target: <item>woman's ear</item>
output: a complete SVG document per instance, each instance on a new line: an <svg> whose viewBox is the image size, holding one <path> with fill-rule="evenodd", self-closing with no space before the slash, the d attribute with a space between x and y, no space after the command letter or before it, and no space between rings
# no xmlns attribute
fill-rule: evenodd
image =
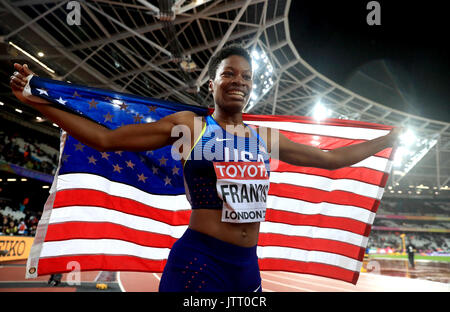
<svg viewBox="0 0 450 312"><path fill-rule="evenodd" d="M212 94L213 90L213 81L214 80L210 79L208 84L208 88L209 92L211 92Z"/></svg>

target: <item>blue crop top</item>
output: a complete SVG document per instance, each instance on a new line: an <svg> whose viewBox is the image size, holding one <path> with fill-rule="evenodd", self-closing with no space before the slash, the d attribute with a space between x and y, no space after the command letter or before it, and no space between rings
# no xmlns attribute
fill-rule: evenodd
<svg viewBox="0 0 450 312"><path fill-rule="evenodd" d="M201 133L184 164L183 174L186 193L187 198L191 205L192 209L206 208L207 209L222 209L223 205L223 200L219 197L217 189L217 178L214 163L223 162L263 162L268 176L270 169L270 157L268 153L266 144L260 137L255 130L247 126L251 131L252 135L248 138L244 137L236 136L226 131L216 122L212 116L207 116Z"/></svg>

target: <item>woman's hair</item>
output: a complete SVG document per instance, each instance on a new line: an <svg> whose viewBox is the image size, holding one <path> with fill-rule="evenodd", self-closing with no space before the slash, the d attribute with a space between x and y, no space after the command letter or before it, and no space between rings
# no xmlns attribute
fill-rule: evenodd
<svg viewBox="0 0 450 312"><path fill-rule="evenodd" d="M252 63L252 59L249 52L244 48L241 46L237 44L233 44L223 48L213 56L212 57L209 64L208 70L208 74L210 79L214 79L215 78L217 69L222 60L232 55L236 55L244 57L249 63L251 67Z"/></svg>

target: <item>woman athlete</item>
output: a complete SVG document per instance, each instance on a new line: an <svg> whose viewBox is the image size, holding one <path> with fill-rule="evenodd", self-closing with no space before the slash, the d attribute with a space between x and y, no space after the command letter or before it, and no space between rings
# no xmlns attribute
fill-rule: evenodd
<svg viewBox="0 0 450 312"><path fill-rule="evenodd" d="M320 148L295 143L274 130L260 127L258 132L243 123L242 111L249 99L253 84L251 57L245 49L232 45L223 49L213 56L209 65L209 89L213 96L215 108L213 116L201 117L189 111L178 112L151 123L126 125L113 130L107 129L87 119L57 108L46 102L36 103L24 97L22 91L27 82L26 77L32 73L27 65L14 64L16 71L11 78L10 83L13 92L19 100L32 106L79 141L99 151L113 151L117 150L140 151L154 150L174 143L181 138L170 135L175 126L186 127L190 130L190 149L182 151L183 171L187 197L192 207L189 225L183 236L176 241L171 250L159 286L159 291L242 291L246 292L261 291L261 280L256 251L260 224L264 219L269 173L269 154L292 165L332 169L350 166L386 148L393 146L401 130L395 127L389 134L369 141L324 152Z"/></svg>

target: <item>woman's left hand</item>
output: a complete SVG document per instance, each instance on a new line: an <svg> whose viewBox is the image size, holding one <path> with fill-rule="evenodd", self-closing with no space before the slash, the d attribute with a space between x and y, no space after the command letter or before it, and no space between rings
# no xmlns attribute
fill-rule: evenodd
<svg viewBox="0 0 450 312"><path fill-rule="evenodd" d="M386 135L388 146L391 147L397 144L400 137L403 133L404 132L404 128L400 127L395 127Z"/></svg>

